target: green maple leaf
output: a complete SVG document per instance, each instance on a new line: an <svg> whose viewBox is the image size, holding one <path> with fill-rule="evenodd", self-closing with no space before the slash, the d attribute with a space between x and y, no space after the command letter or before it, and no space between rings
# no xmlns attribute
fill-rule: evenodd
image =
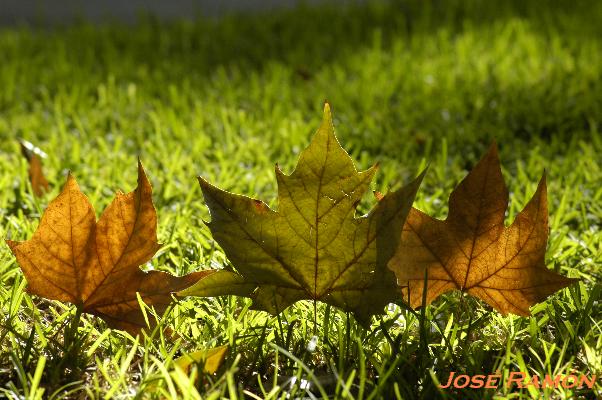
<svg viewBox="0 0 602 400"><path fill-rule="evenodd" d="M276 166L276 174L278 185L278 211L272 210L262 201L224 191L198 178L212 219L208 226L236 270L216 270L179 295L213 296L229 294L252 297L254 308L276 314L295 302L304 299L324 302L353 313L362 323L367 323L372 315L382 312L385 305L401 297L394 273L387 268L388 261L395 253L404 223L424 174L403 188L385 195L366 216L355 217L356 206L367 191L377 169L376 165L365 171L358 172L352 160L336 139L329 105L325 103L323 121L309 146L301 154L297 166L291 175L286 175Z"/></svg>

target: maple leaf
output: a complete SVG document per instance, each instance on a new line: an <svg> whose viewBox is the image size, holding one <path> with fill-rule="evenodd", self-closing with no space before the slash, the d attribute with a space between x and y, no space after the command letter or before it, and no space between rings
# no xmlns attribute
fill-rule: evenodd
<svg viewBox="0 0 602 400"><path fill-rule="evenodd" d="M37 229L31 238L23 242L7 241L28 281L28 292L49 299L77 304L83 311L101 317L112 327L136 333L146 324L137 299L137 291L143 301L160 313L164 311L171 301L170 293L183 289L202 277L207 272L198 272L179 277L160 271L143 272L139 266L149 261L160 247L156 237L157 217L152 200L152 189L140 162L138 168L138 187L132 192L125 194L119 192L97 222L94 209L77 184L75 179L70 173L61 192L48 206Z"/></svg>
<svg viewBox="0 0 602 400"><path fill-rule="evenodd" d="M23 140L19 140L21 148L22 155L28 160L29 166L28 172L33 192L35 196L40 197L51 188L44 175L42 168L42 164L40 156L37 154L44 154L41 150L28 141Z"/></svg>
<svg viewBox="0 0 602 400"><path fill-rule="evenodd" d="M298 163L291 175L286 175L276 166L278 189L278 211L272 210L262 201L224 191L199 178L199 182L211 215L211 221L208 225L215 239L221 246L237 271L216 270L179 295L213 296L229 294L252 297L254 308L276 314L295 302L302 299L319 300L355 313L359 321L366 324L372 314L382 313L384 306L401 295L393 273L386 266L397 246L402 227L423 176L422 174L407 186L386 195L366 216L355 217L356 206L369 187L378 166L358 173L352 160L336 139L329 105L325 103L323 120L312 141L300 155Z"/></svg>
<svg viewBox="0 0 602 400"><path fill-rule="evenodd" d="M548 232L548 217L545 174L541 179L535 194L509 227L504 226L504 217L508 202L508 193L502 175L495 143L486 154L450 195L448 217L444 220L437 220L416 209L411 210L404 227L399 248L389 265L396 275L403 290L405 300L414 308L422 306L425 272L428 268L427 280L426 305L447 291L460 290L481 299L503 314L512 313L523 316L530 315L529 307L577 280L564 277L546 268L545 255Z"/></svg>

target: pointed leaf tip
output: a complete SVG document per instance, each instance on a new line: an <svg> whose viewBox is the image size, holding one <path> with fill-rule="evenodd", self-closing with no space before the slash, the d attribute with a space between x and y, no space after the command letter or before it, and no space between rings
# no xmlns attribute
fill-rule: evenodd
<svg viewBox="0 0 602 400"><path fill-rule="evenodd" d="M498 147L496 142L494 141L489 147L485 155L483 156L479 162L479 164L483 162L484 163L488 163L497 164L497 165L501 172L501 166L499 156L499 152Z"/></svg>
<svg viewBox="0 0 602 400"><path fill-rule="evenodd" d="M480 160L492 158L499 159L499 152L498 147L496 142L492 142L490 146L488 148L485 154Z"/></svg>
<svg viewBox="0 0 602 400"><path fill-rule="evenodd" d="M197 180L202 191L204 195L206 195L205 192L206 190L214 186L211 183L201 176L197 176Z"/></svg>
<svg viewBox="0 0 602 400"><path fill-rule="evenodd" d="M545 206L547 211L547 179L546 172L545 169L538 183L538 185L535 193L532 197L541 196L545 196L546 202Z"/></svg>
<svg viewBox="0 0 602 400"><path fill-rule="evenodd" d="M140 187L141 186L146 187L152 190L152 185L151 185L142 163L140 159L138 159L138 179L137 177L138 185L139 189Z"/></svg>
<svg viewBox="0 0 602 400"><path fill-rule="evenodd" d="M76 179L74 175L71 171L68 171L67 179L62 189L62 191L64 191L71 187L79 191L80 189Z"/></svg>
<svg viewBox="0 0 602 400"><path fill-rule="evenodd" d="M9 239L5 239L5 242L14 254L14 248L18 246L20 242L11 240Z"/></svg>
<svg viewBox="0 0 602 400"><path fill-rule="evenodd" d="M324 125L331 126L333 125L332 118L332 113L330 104L327 102L324 103L323 112L323 120L322 124Z"/></svg>

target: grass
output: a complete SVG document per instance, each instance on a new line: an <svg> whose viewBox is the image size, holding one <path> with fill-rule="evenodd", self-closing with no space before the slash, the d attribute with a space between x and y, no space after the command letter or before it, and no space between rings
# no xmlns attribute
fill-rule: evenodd
<svg viewBox="0 0 602 400"><path fill-rule="evenodd" d="M528 202L544 169L547 173L551 230L546 260L549 268L582 281L532 308L532 318L504 317L476 299L451 292L417 314L395 304L367 330L339 310L319 305L314 325L313 305L302 301L276 317L249 310L250 301L238 298L181 299L160 320L160 329L137 338L109 329L101 320L76 313L75 307L28 295L23 275L6 245L0 247L0 380L3 396L14 398L297 398L326 396L357 399L512 398L596 398L602 396L600 380L593 390L515 388L500 387L496 390L441 391L436 386L452 371L471 374L520 371L541 375L563 373L602 374L602 234L602 50L599 2L545 2L407 1L338 8L323 6L263 15L164 23L145 16L136 26L79 24L51 29L22 27L0 29L0 196L0 236L15 239L30 238L46 205L58 192L70 169L99 212L108 204L117 188L130 191L135 185L136 159L139 155L153 184L162 247L149 266L179 274L229 263L202 222L210 218L194 176L202 175L223 188L276 202L274 163L289 172L320 121L323 99L332 102L338 139L363 169L378 161L381 167L373 186L377 191L400 186L429 163L430 168L414 205L436 217L446 216L448 194L495 139L499 144L503 170L511 195L508 222ZM32 197L16 137L32 141L49 155L43 162L53 191L40 199ZM230 353L216 374L177 372L172 361L182 353L227 344ZM316 329L316 351L305 350ZM177 330L176 337L165 337L162 327ZM366 211L374 202L368 196L359 208Z"/></svg>

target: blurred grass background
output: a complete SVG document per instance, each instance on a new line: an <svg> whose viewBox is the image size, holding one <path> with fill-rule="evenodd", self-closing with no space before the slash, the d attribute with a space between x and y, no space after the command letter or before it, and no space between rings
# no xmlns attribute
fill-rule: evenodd
<svg viewBox="0 0 602 400"><path fill-rule="evenodd" d="M339 357L342 377L363 363L353 351L383 352L378 365L394 365L389 378L360 378L379 389L374 396L390 398L400 392L403 398L438 396L429 372L444 378L446 369L483 371L510 364L519 369L547 370L556 362L567 368L602 373L600 292L602 197L602 3L579 1L430 1L404 0L342 7L325 5L259 15L165 22L147 15L135 25L77 23L72 26L50 28L22 27L0 28L0 198L1 236L24 240L31 235L45 206L59 191L67 171L71 170L99 213L111 199L115 189L131 190L135 181L137 155L141 158L153 183L163 249L153 261L153 267L180 273L228 263L201 221L210 219L194 176L201 175L225 189L264 199L276 207L275 162L289 172L319 123L324 99L332 103L338 139L363 169L378 161L381 167L373 188L380 191L401 185L427 165L431 165L415 205L437 217L445 217L448 194L495 140L511 194L508 221L527 203L545 169L548 179L551 234L547 256L548 267L583 280L577 289L565 291L541 306L533 319L502 318L478 301L480 330L492 336L458 344L457 355L432 348L420 350L427 375L406 376L403 367L414 364L419 334L416 320L404 314L408 336L398 336L402 350L391 348L383 335L368 335L356 326L346 345L356 337L373 341ZM276 320L268 318L264 337L251 333L254 319L239 311L245 300L189 300L182 302L202 313L180 322L196 341L186 343L191 348L209 343L241 345L243 372L236 373L234 351L213 389L200 385L201 391L260 390L244 380L272 374L270 348L261 357L253 355L271 333L279 337ZM0 381L11 382L18 393L15 358L26 376L48 352L43 336L58 330L53 303L22 295L23 277L5 245L1 252L2 306ZM27 185L26 163L19 154L17 136L29 140L49 155L43 162L54 191L41 199L32 198ZM96 385L94 396L130 392L144 393L149 370L143 369L139 377L112 390L108 378L86 371L79 380ZM429 321L446 327L450 317L461 331L470 313L455 314L461 296L448 295L428 312ZM105 358L115 356L115 349L105 335L106 325L89 319ZM540 365L532 355L527 362L521 354L539 354L553 345L556 353ZM286 325L305 314L301 304L283 315ZM289 332L302 349L309 337L302 330ZM321 349L322 369L338 349ZM343 341L346 323L342 314L335 336ZM70 380L58 373L53 389ZM359 208L367 211L374 201L368 196ZM218 328L234 317L241 325ZM573 395L551 390L550 397ZM373 359L363 366L377 372ZM521 332L526 343L515 344ZM229 372L239 385L228 383ZM535 396L527 389L517 395ZM474 396L494 396L475 391Z"/></svg>

